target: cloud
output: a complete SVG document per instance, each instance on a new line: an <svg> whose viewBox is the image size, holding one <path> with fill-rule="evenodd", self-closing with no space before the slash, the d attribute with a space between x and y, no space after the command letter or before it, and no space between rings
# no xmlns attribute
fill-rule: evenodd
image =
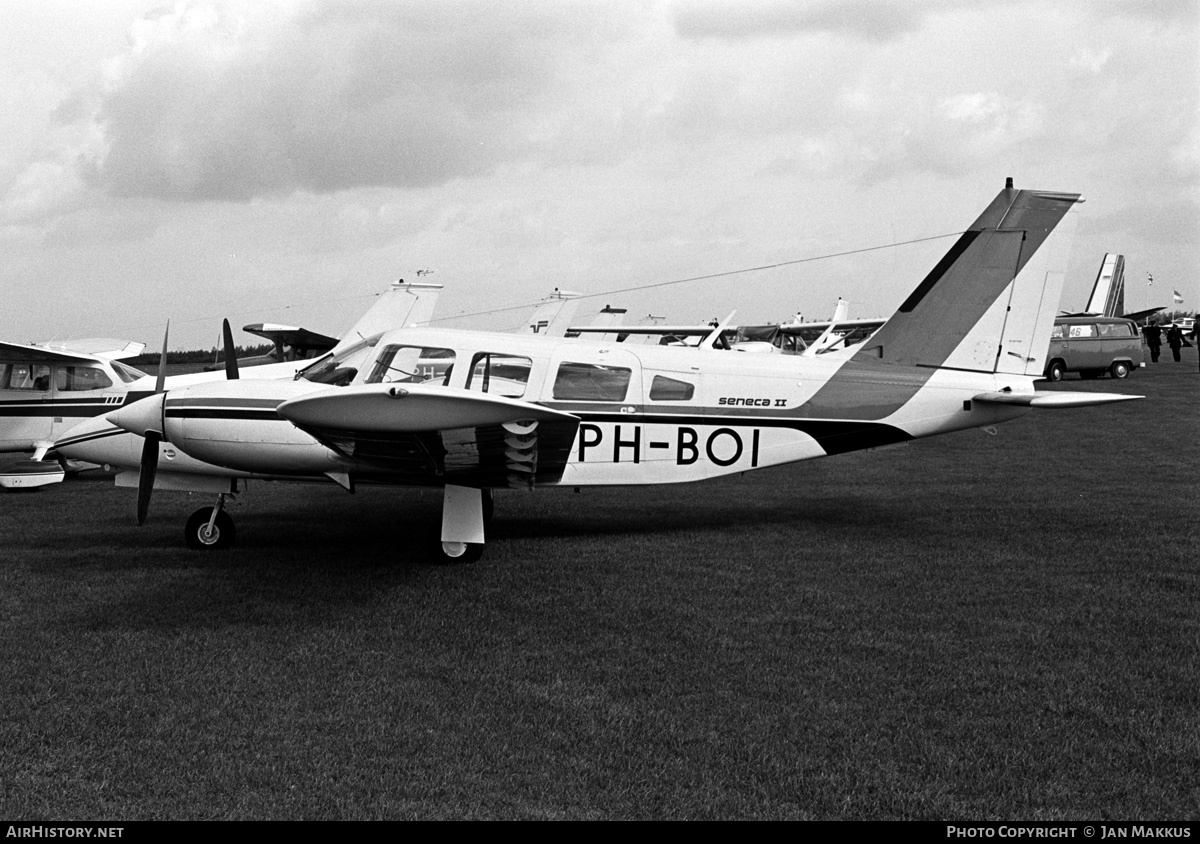
<svg viewBox="0 0 1200 844"><path fill-rule="evenodd" d="M830 34L878 42L891 40L919 28L932 4L900 3L878 0L741 0L735 3L722 0L705 0L678 5L675 14L676 30L686 38L709 38L734 39L811 34Z"/></svg>
<svg viewBox="0 0 1200 844"><path fill-rule="evenodd" d="M111 62L94 111L83 117L77 97L60 108L60 119L91 120L103 131L104 147L87 158L87 182L110 194L185 200L246 200L303 191L322 193L371 186L420 188L487 173L504 161L520 160L550 142L545 129L564 123L553 119L558 96L570 90L580 69L621 37L623 19L601 4L498 4L476 0L452 3L327 2L297 6L184 4L135 23L128 52Z"/></svg>

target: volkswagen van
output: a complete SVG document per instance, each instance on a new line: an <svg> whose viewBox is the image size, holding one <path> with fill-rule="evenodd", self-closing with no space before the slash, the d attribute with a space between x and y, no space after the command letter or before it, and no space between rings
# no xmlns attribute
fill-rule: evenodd
<svg viewBox="0 0 1200 844"><path fill-rule="evenodd" d="M1106 373L1115 378L1124 378L1134 369L1143 365L1143 339L1135 323L1129 319L1095 316L1058 317L1053 326L1045 371L1045 377L1052 381L1060 381L1066 372L1078 372L1083 379L1094 378Z"/></svg>

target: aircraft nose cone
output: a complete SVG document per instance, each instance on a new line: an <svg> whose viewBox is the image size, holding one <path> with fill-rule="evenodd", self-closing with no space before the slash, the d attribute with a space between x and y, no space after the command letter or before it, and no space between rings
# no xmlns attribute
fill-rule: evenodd
<svg viewBox="0 0 1200 844"><path fill-rule="evenodd" d="M144 437L148 431L163 433L163 409L166 393L159 393L154 395L141 399L108 414L108 418L112 423L128 432Z"/></svg>

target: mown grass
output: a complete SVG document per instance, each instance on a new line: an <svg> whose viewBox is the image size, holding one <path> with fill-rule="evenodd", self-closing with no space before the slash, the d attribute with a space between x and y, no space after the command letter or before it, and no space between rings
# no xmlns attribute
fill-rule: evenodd
<svg viewBox="0 0 1200 844"><path fill-rule="evenodd" d="M436 534L441 499L431 491L258 485L231 507L241 530L237 549L197 555L182 548L182 521L207 498L159 492L146 528L133 527L133 493L89 476L53 489L0 496L4 554L0 574L0 816L10 819L690 818L1195 819L1200 809L1200 723L1197 374L1194 352L1182 365L1160 364L1122 381L1066 382L1053 388L1145 392L1149 400L1102 408L1036 413L999 427L995 438L976 430L923 441L906 448L831 458L699 486L501 495L485 560L469 567L428 564L420 545Z"/></svg>

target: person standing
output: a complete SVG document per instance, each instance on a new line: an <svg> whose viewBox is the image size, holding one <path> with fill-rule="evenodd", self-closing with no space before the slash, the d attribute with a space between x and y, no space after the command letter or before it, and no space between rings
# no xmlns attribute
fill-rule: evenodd
<svg viewBox="0 0 1200 844"><path fill-rule="evenodd" d="M1142 330L1145 339L1150 352L1152 363L1157 363L1159 360L1162 338L1162 329L1156 324L1147 324Z"/></svg>
<svg viewBox="0 0 1200 844"><path fill-rule="evenodd" d="M1176 325L1172 324L1167 331L1167 342L1171 350L1175 362L1181 362L1180 350L1182 345L1182 330Z"/></svg>

